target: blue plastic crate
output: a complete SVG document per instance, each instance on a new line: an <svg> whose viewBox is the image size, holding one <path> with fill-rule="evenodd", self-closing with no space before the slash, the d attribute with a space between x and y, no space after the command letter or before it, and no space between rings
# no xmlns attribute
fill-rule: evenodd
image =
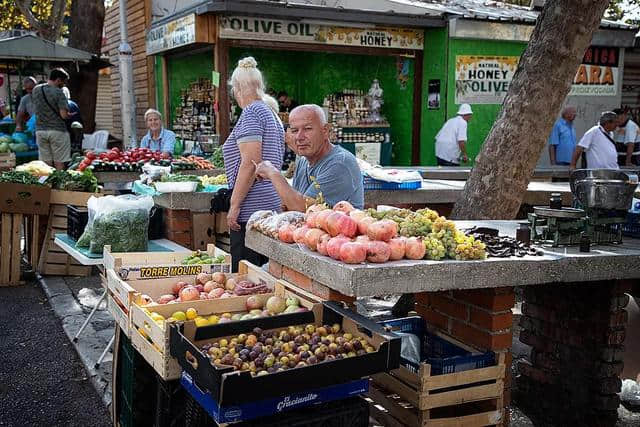
<svg viewBox="0 0 640 427"><path fill-rule="evenodd" d="M640 238L640 213L633 213L629 212L627 215L627 222L624 224L622 224L622 231L623 235L634 238Z"/></svg>
<svg viewBox="0 0 640 427"><path fill-rule="evenodd" d="M495 365L495 356L494 352L474 353L469 351L436 335L429 333L426 329L424 321L421 317L410 317L378 322L383 325L390 328L394 332L410 333L418 336L421 342L421 361L431 365L431 375L447 374L486 367ZM401 357L401 364L414 373L418 373L420 368L419 364Z"/></svg>
<svg viewBox="0 0 640 427"><path fill-rule="evenodd" d="M364 178L364 190L415 190L421 188L422 181L413 181L401 183L396 183L388 182L377 180L365 175Z"/></svg>

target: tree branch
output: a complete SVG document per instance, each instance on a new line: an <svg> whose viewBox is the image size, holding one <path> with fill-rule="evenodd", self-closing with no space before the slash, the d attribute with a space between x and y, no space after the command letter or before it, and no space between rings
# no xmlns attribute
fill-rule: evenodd
<svg viewBox="0 0 640 427"><path fill-rule="evenodd" d="M64 14L66 9L66 0L55 0L53 5L50 19L51 19L50 23L55 39L58 39L61 33L62 26L64 18Z"/></svg>
<svg viewBox="0 0 640 427"><path fill-rule="evenodd" d="M30 0L16 0L15 3L19 10L24 15L28 22L30 26L38 32L40 32L44 23L40 22L31 11L30 6Z"/></svg>

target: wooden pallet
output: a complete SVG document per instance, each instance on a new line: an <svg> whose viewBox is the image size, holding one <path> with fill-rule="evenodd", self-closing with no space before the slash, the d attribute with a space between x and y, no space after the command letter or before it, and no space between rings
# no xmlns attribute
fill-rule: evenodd
<svg viewBox="0 0 640 427"><path fill-rule="evenodd" d="M38 271L43 275L86 276L90 275L92 267L83 265L76 261L62 249L55 244L55 233L67 233L67 204L75 206L79 206L86 207L88 199L92 196L101 196L101 194L52 190L51 195L49 215L45 236L38 265Z"/></svg>
<svg viewBox="0 0 640 427"><path fill-rule="evenodd" d="M21 284L20 278L21 256L21 230L23 222L23 214L16 214L2 213L0 219L0 286L13 286Z"/></svg>
<svg viewBox="0 0 640 427"><path fill-rule="evenodd" d="M431 375L431 365L422 362L417 373L403 366L388 373L373 375L372 380L378 391L372 392L371 398L386 408L389 414L408 425L425 426L480 426L501 424L503 417L503 407L504 379L506 371L505 354L501 353L495 366L439 375Z"/></svg>

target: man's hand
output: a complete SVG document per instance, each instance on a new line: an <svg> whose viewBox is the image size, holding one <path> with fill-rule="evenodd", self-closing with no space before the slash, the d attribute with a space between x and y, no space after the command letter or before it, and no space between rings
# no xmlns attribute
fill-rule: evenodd
<svg viewBox="0 0 640 427"><path fill-rule="evenodd" d="M266 160L261 162L257 164L255 173L258 178L261 179L271 180L271 178L274 174L278 174L280 172L275 167L270 161Z"/></svg>
<svg viewBox="0 0 640 427"><path fill-rule="evenodd" d="M467 154L463 154L461 157L463 163L467 163L469 159L468 158Z"/></svg>
<svg viewBox="0 0 640 427"><path fill-rule="evenodd" d="M231 206L228 213L227 214L227 223L230 229L235 231L239 231L241 227L240 226L237 221L240 212L240 208L238 207Z"/></svg>

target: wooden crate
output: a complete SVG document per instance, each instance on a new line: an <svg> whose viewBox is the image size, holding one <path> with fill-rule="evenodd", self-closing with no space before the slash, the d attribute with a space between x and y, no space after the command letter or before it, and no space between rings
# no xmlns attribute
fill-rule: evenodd
<svg viewBox="0 0 640 427"><path fill-rule="evenodd" d="M378 393L374 392L371 398L386 408L391 415L405 423L412 421L408 425L425 426L492 425L501 423L504 415L502 406L506 368L505 361L505 353L498 355L498 363L494 366L441 375L431 375L431 366L426 363L421 363L419 372L415 373L403 366L388 373L377 374L372 377L373 382L378 388ZM397 398L388 397L395 394Z"/></svg>
<svg viewBox="0 0 640 427"><path fill-rule="evenodd" d="M205 251L212 257L224 256L224 261L219 264L203 264L183 265L182 261L193 253L192 251L162 252L142 252L112 253L110 245L104 246L103 257L103 264L106 270L114 270L122 280L133 280L155 278L177 277L187 275L193 275L203 272L208 273L219 272L230 273L231 258L229 254L209 243Z"/></svg>
<svg viewBox="0 0 640 427"><path fill-rule="evenodd" d="M229 233L229 229L227 221L227 212L220 212L215 214L215 233L218 234L227 234Z"/></svg>
<svg viewBox="0 0 640 427"><path fill-rule="evenodd" d="M0 153L0 171L7 171L13 169L16 165L16 158L15 153Z"/></svg>
<svg viewBox="0 0 640 427"><path fill-rule="evenodd" d="M0 286L11 286L21 284L20 277L21 257L21 230L23 222L23 214L18 214L2 213L0 217Z"/></svg>
<svg viewBox="0 0 640 427"><path fill-rule="evenodd" d="M91 274L91 266L84 266L76 261L62 249L55 244L55 234L60 233L66 233L67 229L67 204L80 207L86 207L88 199L92 196L100 197L105 194L99 193L75 192L71 191L51 190L50 206L49 215L45 236L39 259L38 267L38 271L43 275L87 276Z"/></svg>
<svg viewBox="0 0 640 427"><path fill-rule="evenodd" d="M36 185L29 185L13 183L2 183L2 192L0 195L0 212L7 213L37 214L42 215L47 215L49 211L51 190L48 186Z"/></svg>
<svg viewBox="0 0 640 427"><path fill-rule="evenodd" d="M167 323L163 321L155 322L149 313L155 312L168 319L175 311L184 311L188 308L192 307L196 309L199 315L206 316L214 314L246 312L246 301L250 295L239 297L161 305L148 305L143 307L135 303L130 306L130 324L131 338L134 345L162 378L166 380L180 377L181 369L176 370L177 362L170 355L170 333ZM284 298L297 297L300 301L300 305L311 310L317 301L290 289L291 285L281 280L277 280L257 267L242 261L239 267L239 275L245 275L250 280L255 281L264 280L275 289L273 293ZM195 321L185 321L185 328L195 328ZM267 298L273 294L260 294L263 298Z"/></svg>
<svg viewBox="0 0 640 427"><path fill-rule="evenodd" d="M216 216L206 213L200 213L194 212L192 215L192 228L191 232L192 238L192 244L190 247L194 250L201 250L206 249L209 244L216 244L215 223Z"/></svg>
<svg viewBox="0 0 640 427"><path fill-rule="evenodd" d="M120 328L121 332L128 337L130 336L129 314L129 310L123 306L113 294L108 293L107 298L107 309L112 315L116 323Z"/></svg>

